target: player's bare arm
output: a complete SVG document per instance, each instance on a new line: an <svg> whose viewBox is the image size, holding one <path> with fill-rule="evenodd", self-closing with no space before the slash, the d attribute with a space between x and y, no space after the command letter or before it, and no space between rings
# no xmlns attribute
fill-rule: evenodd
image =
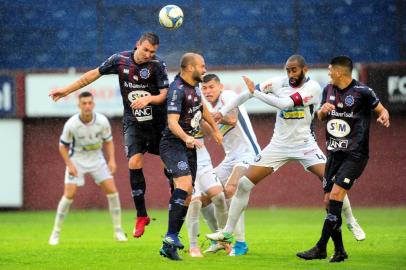
<svg viewBox="0 0 406 270"><path fill-rule="evenodd" d="M212 135L218 145L222 143L222 135L219 130L217 125L208 109L207 110L207 106L203 103L203 118L211 127L213 131Z"/></svg>
<svg viewBox="0 0 406 270"><path fill-rule="evenodd" d="M377 114L378 115L377 122L381 123L383 126L388 127L390 126L390 118L389 113L385 107L380 103L379 103L374 110Z"/></svg>
<svg viewBox="0 0 406 270"><path fill-rule="evenodd" d="M108 162L108 166L112 175L114 175L116 171L117 167L115 159L115 151L114 144L112 140L108 141L105 141L104 143L104 147Z"/></svg>
<svg viewBox="0 0 406 270"><path fill-rule="evenodd" d="M243 79L248 88L249 91L251 91L249 92L253 94L255 91L255 85L253 81L247 77L245 76L243 76Z"/></svg>
<svg viewBox="0 0 406 270"><path fill-rule="evenodd" d="M49 95L54 101L58 101L61 98L68 95L73 92L78 90L88 85L98 79L101 75L98 68L93 69L87 72L83 75L76 81L66 87L53 89L49 94Z"/></svg>
<svg viewBox="0 0 406 270"><path fill-rule="evenodd" d="M77 177L78 175L77 170L75 166L71 161L69 157L69 147L66 146L62 144L60 144L59 147L59 151L62 158L68 170L68 173L73 176Z"/></svg>
<svg viewBox="0 0 406 270"><path fill-rule="evenodd" d="M192 136L190 136L186 133L184 131L179 124L179 120L180 116L179 114L168 114L168 127L174 135L178 137L183 141L184 141L187 147L193 149L194 147L199 148L200 148L204 145L201 143Z"/></svg>
<svg viewBox="0 0 406 270"><path fill-rule="evenodd" d="M333 104L329 103L324 103L321 108L317 111L317 115L319 120L324 121L326 118L329 112L330 112L335 109L335 106Z"/></svg>
<svg viewBox="0 0 406 270"><path fill-rule="evenodd" d="M146 97L139 98L132 102L130 106L133 109L142 109L148 105L150 104L159 105L163 104L166 100L168 89L166 88L160 90L160 94L156 95L144 96Z"/></svg>
<svg viewBox="0 0 406 270"><path fill-rule="evenodd" d="M227 115L222 116L220 112L221 118L220 117L219 119L217 115L219 113L216 113L212 114L213 118L214 119L216 123L224 124L234 126L237 124L238 118L238 110L236 107L226 114ZM216 121L216 117L218 118L217 120Z"/></svg>

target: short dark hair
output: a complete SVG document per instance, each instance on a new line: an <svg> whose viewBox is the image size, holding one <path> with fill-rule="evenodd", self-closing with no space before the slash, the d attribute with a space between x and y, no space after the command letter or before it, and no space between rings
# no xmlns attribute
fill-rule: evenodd
<svg viewBox="0 0 406 270"><path fill-rule="evenodd" d="M330 64L330 65L335 66L339 66L346 67L351 73L353 69L353 64L352 60L349 56L341 55L339 56L337 56L331 59Z"/></svg>
<svg viewBox="0 0 406 270"><path fill-rule="evenodd" d="M151 45L159 45L159 39L158 35L152 32L149 32L145 33L140 37L139 42L141 43L146 40L148 40Z"/></svg>
<svg viewBox="0 0 406 270"><path fill-rule="evenodd" d="M297 54L293 54L295 55L291 55L288 59L287 62L291 62L296 61L298 62L300 67L305 67L307 65L306 62L305 58L301 55Z"/></svg>
<svg viewBox="0 0 406 270"><path fill-rule="evenodd" d="M86 97L93 97L92 93L91 93L87 91L83 91L85 92L81 92L78 97L80 99Z"/></svg>
<svg viewBox="0 0 406 270"><path fill-rule="evenodd" d="M219 83L220 83L220 78L215 74L206 74L203 78L203 83L207 83L213 80Z"/></svg>

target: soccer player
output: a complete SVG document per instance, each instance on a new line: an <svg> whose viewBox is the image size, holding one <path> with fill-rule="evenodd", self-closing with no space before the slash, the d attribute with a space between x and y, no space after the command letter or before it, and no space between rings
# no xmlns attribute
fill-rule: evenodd
<svg viewBox="0 0 406 270"><path fill-rule="evenodd" d="M241 104L253 96L277 108L275 129L271 141L256 158L255 162L250 165L246 173L240 178L236 193L231 202L227 224L223 231L207 235L208 239L226 241L231 241L235 225L243 209L247 206L250 193L254 186L289 161L299 161L304 168L317 176L322 180L325 168L325 156L316 143L311 127L315 109L319 106L322 91L320 85L306 76L308 69L304 58L300 55L293 55L287 59L285 66L288 77L272 78L256 86L249 78L243 77L250 91L240 95L229 106L225 106L215 117L216 120L237 104Z"/></svg>
<svg viewBox="0 0 406 270"><path fill-rule="evenodd" d="M227 219L228 211L222 185L215 173L210 155L205 146L204 147L204 132L201 131L194 137L201 142L203 146L200 148L196 149L197 159L197 168L196 179L194 184L194 188L186 217L186 222L189 238L189 253L191 257L203 257L203 256L198 245L199 227L199 223L200 211L203 214L211 231L214 232L225 226ZM223 245L221 249L228 247Z"/></svg>
<svg viewBox="0 0 406 270"><path fill-rule="evenodd" d="M159 154L159 144L161 137L161 133L166 123L166 108L165 104L167 91L169 84L165 62L156 55L159 44L159 37L153 33L145 33L137 40L134 51L126 51L114 54L98 67L85 73L79 80L66 87L53 90L49 94L55 101L93 82L103 75L112 74L118 74L120 88L124 109L123 125L125 149L128 160L129 173L133 199L137 212L137 216L133 232L133 236L137 238L142 236L146 225L150 223L145 204L145 198L146 184L143 172L143 155L147 152L157 155Z"/></svg>
<svg viewBox="0 0 406 270"><path fill-rule="evenodd" d="M383 106L373 90L352 78L353 61L347 56L337 56L330 61L329 72L331 83L324 88L321 107L317 114L318 118L323 121L327 121L326 128L326 140L328 156L323 186L326 193L325 199L329 199L329 206L327 215L325 219L320 239L314 247L309 250L297 253L297 256L306 260L317 259L323 259L327 257L326 247L330 236L334 243L335 251L329 262L341 262L348 258L343 244L341 228L342 221L341 214L344 198L354 183L361 175L367 163L369 155L369 131L371 114L372 110L378 115L377 122L388 128L390 124L388 111Z"/></svg>
<svg viewBox="0 0 406 270"><path fill-rule="evenodd" d="M79 95L79 105L80 113L73 115L65 124L60 140L59 151L66 165L64 192L63 196L59 202L53 230L49 240L50 245L58 245L62 225L72 203L78 188L84 185L84 175L90 173L94 180L106 194L114 228L114 235L117 241L124 242L128 240L122 229L121 224L121 210L119 196L112 176L116 170L116 163L114 153L114 146L112 138L111 129L108 119L103 115L99 113L93 112L94 104L92 93L84 92ZM102 151L103 146L109 162L107 164Z"/></svg>
<svg viewBox="0 0 406 270"><path fill-rule="evenodd" d="M167 169L173 176L174 184L175 188L171 196L169 203L169 216L168 229L163 241L163 245L160 251L161 255L172 260L181 260L176 249L183 249L184 245L180 241L178 237L186 215L191 196L193 184L196 176L197 165L196 156L196 148L202 147L202 144L194 138L199 129L200 121L202 118L209 124L213 131L213 136L217 143L221 143L222 137L209 111L201 100L201 94L198 85L206 71L204 58L200 55L195 53L187 53L182 56L180 63L180 72L171 84L169 89L167 101L167 109L168 117L167 126L163 132L163 136L160 143L160 155Z"/></svg>
<svg viewBox="0 0 406 270"><path fill-rule="evenodd" d="M219 128L223 136L223 147L226 155L222 162L215 168L215 173L225 188L227 203L229 205L236 189L239 179L248 167L248 164L253 162L260 149L248 115L243 105L241 105L233 109L218 120ZM209 103L209 107L212 113L216 113L233 100L238 95L234 92L229 90L224 90L224 87L219 78L216 74L208 74L204 76L202 87L202 92L206 99ZM245 238L245 229L244 214L242 214L239 220L235 231L236 241L229 256L234 256L245 255L248 251L248 247ZM213 242L207 252L215 252L219 249L223 249L225 245ZM209 224L211 219L207 219Z"/></svg>

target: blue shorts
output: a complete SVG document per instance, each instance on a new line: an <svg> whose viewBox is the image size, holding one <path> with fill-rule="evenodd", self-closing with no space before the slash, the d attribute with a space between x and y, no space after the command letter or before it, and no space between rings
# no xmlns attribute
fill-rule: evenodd
<svg viewBox="0 0 406 270"><path fill-rule="evenodd" d="M196 150L194 149L187 148L184 142L177 138L165 137L165 136L161 139L160 146L160 156L166 167L168 171L172 174L174 178L190 175L192 176L192 182L194 183L196 177L197 165L197 161Z"/></svg>
<svg viewBox="0 0 406 270"><path fill-rule="evenodd" d="M162 131L165 127L165 123L157 124L140 124L128 122L124 122L123 128L124 132L124 140L125 150L127 158L131 158L135 154L141 153L143 154L147 152L152 154L159 155L159 143L161 139L162 135Z"/></svg>

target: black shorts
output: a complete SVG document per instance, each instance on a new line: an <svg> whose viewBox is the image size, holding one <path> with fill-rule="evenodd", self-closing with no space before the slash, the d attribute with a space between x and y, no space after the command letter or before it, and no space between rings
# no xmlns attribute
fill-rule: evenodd
<svg viewBox="0 0 406 270"><path fill-rule="evenodd" d="M323 184L323 188L326 193L331 192L334 183L339 186L347 190L350 190L353 184L361 175L366 166L368 161L368 157L355 157L348 153L342 152L336 152L328 155L327 160L324 177Z"/></svg>
<svg viewBox="0 0 406 270"><path fill-rule="evenodd" d="M127 158L131 158L135 154L141 153L143 154L147 152L152 154L159 155L159 143L162 136L162 132L165 127L165 123L159 124L144 124L140 125L135 122L124 122L123 126L124 134L124 140L125 150Z"/></svg>
<svg viewBox="0 0 406 270"><path fill-rule="evenodd" d="M160 143L160 156L166 167L168 171L172 174L174 178L190 175L192 176L192 183L194 183L196 177L197 165L197 161L196 150L194 149L187 148L184 142L177 138L173 138L163 137Z"/></svg>

